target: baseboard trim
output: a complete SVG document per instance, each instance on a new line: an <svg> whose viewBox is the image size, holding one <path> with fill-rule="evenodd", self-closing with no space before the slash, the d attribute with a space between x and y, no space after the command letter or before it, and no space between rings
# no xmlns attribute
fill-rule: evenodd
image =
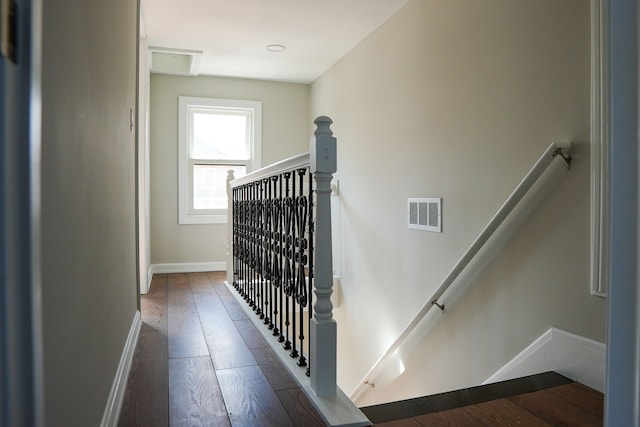
<svg viewBox="0 0 640 427"><path fill-rule="evenodd" d="M552 327L527 347L514 358L488 378L483 384L487 384L549 371L553 371L586 385L599 391L604 392L606 374L606 345L556 328Z"/></svg>
<svg viewBox="0 0 640 427"><path fill-rule="evenodd" d="M176 273L195 272L218 271L226 271L226 262L222 261L223 262L198 262L176 263L165 263L151 264L150 269L150 278L153 274L160 273Z"/></svg>
<svg viewBox="0 0 640 427"><path fill-rule="evenodd" d="M142 323L140 311L136 311L121 357L110 392L100 426L103 427L115 427L118 425L119 417L122 406L133 359Z"/></svg>

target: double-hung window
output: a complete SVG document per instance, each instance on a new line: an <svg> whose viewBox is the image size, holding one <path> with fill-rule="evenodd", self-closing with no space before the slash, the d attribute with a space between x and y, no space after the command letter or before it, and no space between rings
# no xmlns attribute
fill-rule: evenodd
<svg viewBox="0 0 640 427"><path fill-rule="evenodd" d="M227 172L232 169L236 178L244 175L260 166L261 130L261 103L257 101L233 100L179 96L179 162L178 166L179 218L179 224L196 224L223 223L227 221L227 197L226 190Z"/></svg>

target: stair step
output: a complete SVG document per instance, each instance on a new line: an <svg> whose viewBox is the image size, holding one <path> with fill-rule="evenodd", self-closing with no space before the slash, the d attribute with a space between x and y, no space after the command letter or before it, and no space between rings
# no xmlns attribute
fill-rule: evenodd
<svg viewBox="0 0 640 427"><path fill-rule="evenodd" d="M409 418L418 416L509 397L571 383L574 381L554 372L548 372L530 376L504 381L448 392L400 401L370 406L361 408L362 412L375 424Z"/></svg>

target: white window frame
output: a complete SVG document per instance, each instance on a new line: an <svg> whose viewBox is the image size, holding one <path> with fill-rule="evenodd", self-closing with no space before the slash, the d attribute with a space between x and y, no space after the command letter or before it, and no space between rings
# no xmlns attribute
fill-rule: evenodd
<svg viewBox="0 0 640 427"><path fill-rule="evenodd" d="M179 211L178 220L179 224L218 224L227 222L227 209L206 210L202 209L193 209L193 166L199 164L228 165L245 165L248 173L261 167L262 102L258 101L179 96L178 163L178 199ZM190 154L192 129L191 128L193 111L207 109L246 113L249 118L250 128L249 148L250 156L249 160L192 159Z"/></svg>

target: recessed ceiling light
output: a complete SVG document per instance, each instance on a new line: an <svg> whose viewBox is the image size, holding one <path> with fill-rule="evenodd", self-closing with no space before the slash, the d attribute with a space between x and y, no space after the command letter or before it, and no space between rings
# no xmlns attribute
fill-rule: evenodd
<svg viewBox="0 0 640 427"><path fill-rule="evenodd" d="M271 44L266 46L266 49L271 52L281 52L285 50L286 48L286 46L279 44Z"/></svg>

